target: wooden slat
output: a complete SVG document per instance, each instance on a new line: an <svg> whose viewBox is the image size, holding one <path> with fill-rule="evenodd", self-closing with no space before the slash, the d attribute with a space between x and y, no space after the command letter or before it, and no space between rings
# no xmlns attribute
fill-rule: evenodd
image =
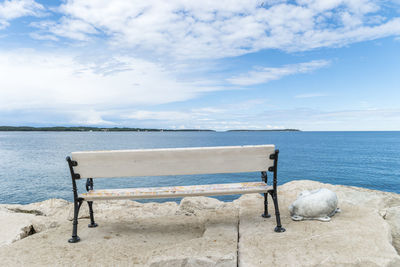
<svg viewBox="0 0 400 267"><path fill-rule="evenodd" d="M271 187L262 182L247 182L245 183L217 184L205 185L182 186L168 187L137 188L123 189L114 189L92 190L87 193L80 194L79 197L83 198L86 200L99 200L122 199L142 199L165 198L174 198L192 196L203 196L226 195L257 193L266 193Z"/></svg>
<svg viewBox="0 0 400 267"><path fill-rule="evenodd" d="M129 150L99 151L72 152L72 160L78 161L78 166L74 167L75 172L80 174L81 178L120 177L146 176L177 175L220 173L252 172L268 170L268 167L273 166L273 160L269 159L270 154L274 153L275 145L258 145L256 146L239 146L184 148L164 149Z"/></svg>

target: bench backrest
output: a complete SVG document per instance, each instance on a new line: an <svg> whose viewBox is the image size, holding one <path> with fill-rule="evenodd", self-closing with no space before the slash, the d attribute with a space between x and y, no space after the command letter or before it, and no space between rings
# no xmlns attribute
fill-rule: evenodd
<svg viewBox="0 0 400 267"><path fill-rule="evenodd" d="M258 145L254 146L236 146L214 147L181 148L161 149L124 150L104 151L95 151L73 152L71 154L72 160L77 162L77 166L74 167L74 172L80 174L80 178L93 178L147 176L178 175L246 172L267 171L269 167L273 166L274 162L269 156L275 152L275 145Z"/></svg>

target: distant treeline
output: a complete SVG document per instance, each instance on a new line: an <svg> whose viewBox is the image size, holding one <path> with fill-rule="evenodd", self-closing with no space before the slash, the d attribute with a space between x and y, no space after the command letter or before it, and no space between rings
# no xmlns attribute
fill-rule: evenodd
<svg viewBox="0 0 400 267"><path fill-rule="evenodd" d="M155 129L137 128L133 128L121 127L123 128L116 127L110 128L88 127L79 126L77 127L65 127L61 126L51 127L41 127L19 126L0 126L0 131L71 131L75 132L78 131L92 131L103 132L114 131L118 132L125 131L148 132L164 132L162 131L171 132L196 131L214 131L212 130L187 129L180 129L176 130L170 129Z"/></svg>
<svg viewBox="0 0 400 267"><path fill-rule="evenodd" d="M117 127L109 128L103 127L87 127L83 126L71 127L60 126L50 127L42 127L20 126L0 126L0 131L72 131L70 132L85 131L108 132L108 131L121 132L125 131L146 132L193 132L193 131L197 132L201 132L205 131L210 132L216 132L213 130L203 129L155 129L139 128ZM255 131L301 131L297 129L277 129L255 130L241 129L239 130L229 130L226 132L234 132Z"/></svg>
<svg viewBox="0 0 400 267"><path fill-rule="evenodd" d="M234 132L253 131L251 132L255 131L257 132L272 131L302 131L298 129L272 129L256 130L240 129L238 130L228 130L228 132Z"/></svg>

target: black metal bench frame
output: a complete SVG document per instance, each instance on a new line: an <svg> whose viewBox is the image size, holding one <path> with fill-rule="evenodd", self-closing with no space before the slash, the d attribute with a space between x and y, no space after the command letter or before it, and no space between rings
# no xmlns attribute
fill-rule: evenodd
<svg viewBox="0 0 400 267"><path fill-rule="evenodd" d="M268 194L270 194L274 204L276 220L277 225L274 230L276 232L286 232L285 228L283 228L281 224L279 208L278 204L277 187L277 182L278 160L279 151L280 150L276 149L274 154L270 154L270 159L274 160L274 165L267 170L273 173L273 188L264 193L264 212L261 216L264 218L270 218L271 216L268 212ZM73 167L78 166L78 162L74 161L68 156L66 159L68 163L71 176L72 180L72 184L74 201L74 213L73 224L72 237L67 241L70 243L75 243L81 241L77 233L78 217L80 208L85 198L79 198L77 189L76 180L82 179L81 178L79 173L75 173ZM93 228L98 226L94 219L93 206L93 201L87 201L89 209L90 221L89 228ZM93 190L93 186L94 186L92 178L87 178L86 185L86 189L89 193L89 190ZM266 171L262 171L261 174L262 181L264 181L267 185L268 177Z"/></svg>

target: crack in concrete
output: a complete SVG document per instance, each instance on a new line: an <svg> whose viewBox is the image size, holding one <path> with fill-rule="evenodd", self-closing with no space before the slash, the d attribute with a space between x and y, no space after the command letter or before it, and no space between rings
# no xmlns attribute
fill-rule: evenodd
<svg viewBox="0 0 400 267"><path fill-rule="evenodd" d="M238 214L237 231L237 249L236 254L237 252L236 262L237 262L236 266L239 267L239 250L240 234L240 217Z"/></svg>
<svg viewBox="0 0 400 267"><path fill-rule="evenodd" d="M38 210L26 210L18 208L6 208L10 211L17 213L21 213L32 214L38 216L44 216L43 212L42 212Z"/></svg>

